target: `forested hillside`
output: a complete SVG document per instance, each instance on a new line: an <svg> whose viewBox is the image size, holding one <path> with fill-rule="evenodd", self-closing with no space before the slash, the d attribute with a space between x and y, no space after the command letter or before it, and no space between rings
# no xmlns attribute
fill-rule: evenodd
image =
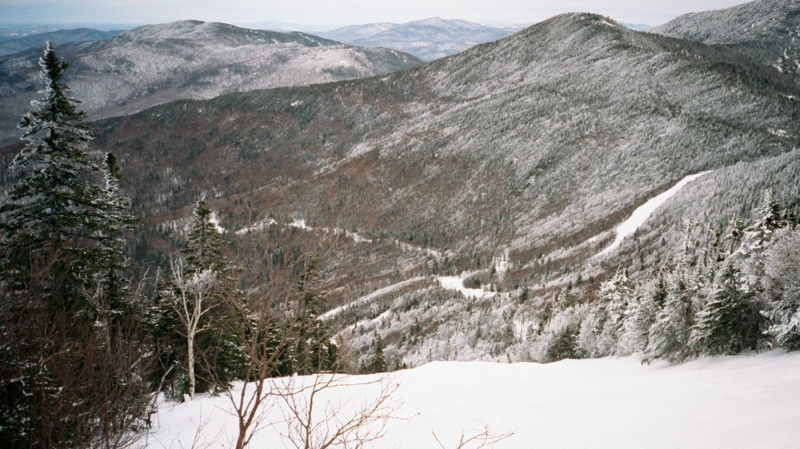
<svg viewBox="0 0 800 449"><path fill-rule="evenodd" d="M539 306L572 281L589 295L617 266L628 267L637 279L681 250L684 222L726 223L734 212L750 224L768 188L792 211L798 203L790 188L796 183L797 86L776 71L716 47L632 31L597 15L569 14L546 21L499 42L478 46L462 54L406 71L364 80L230 95L207 101L181 101L97 124L96 149L119 151L135 207L145 224L137 247L154 257L171 247L171 232L181 231L189 206L205 193L231 240L233 258L245 267L245 279L261 279L263 251L284 251L283 238L305 241L329 235L337 247L322 262L330 308L359 298L376 289L421 276L475 272L476 282L496 285L513 295L492 300L510 303L525 288ZM637 207L687 175L711 170L710 174L686 187L638 233L609 257L594 258L614 237L613 229ZM349 317L342 324L377 317L404 291L408 292L401 330L413 324L411 312L430 303L461 304L459 293L441 289L431 277L420 285L395 291L373 308ZM427 337L455 325L461 305L426 318L421 335ZM517 310L494 305L491 322L508 323ZM503 349L515 344L521 336L503 332L490 338ZM704 209L685 199L700 196L710 204ZM492 276L502 259L503 279ZM477 350L477 359L499 350ZM369 350L366 336L361 351Z"/></svg>
<svg viewBox="0 0 800 449"><path fill-rule="evenodd" d="M133 113L148 107L174 100L192 98L211 98L222 94L274 87L303 85L376 75L410 67L421 62L412 56L387 49L357 48L302 33L285 33L245 29L226 24L184 21L136 28L111 38L92 42L66 43L57 49L72 66L66 78L75 95L82 99L84 109L95 119ZM0 142L7 143L17 138L13 126L35 97L39 81L36 61L45 42L41 41L37 47L18 54L0 57L0 97L5 105L0 112Z"/></svg>

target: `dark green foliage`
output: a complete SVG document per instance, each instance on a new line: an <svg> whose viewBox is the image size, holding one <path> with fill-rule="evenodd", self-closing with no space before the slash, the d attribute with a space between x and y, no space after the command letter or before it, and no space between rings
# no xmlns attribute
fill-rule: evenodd
<svg viewBox="0 0 800 449"><path fill-rule="evenodd" d="M193 218L191 228L187 236L187 247L181 251L186 259L188 274L192 274L209 269L216 272L224 272L229 270L227 259L223 256L222 251L224 244L221 234L212 220L212 210L206 206L205 200L201 200L196 203L193 213Z"/></svg>
<svg viewBox="0 0 800 449"><path fill-rule="evenodd" d="M376 332L375 332L366 364L364 366L361 371L365 373L381 373L386 372L388 368L384 355L384 345L381 336Z"/></svg>
<svg viewBox="0 0 800 449"><path fill-rule="evenodd" d="M237 330L231 328L230 314L234 313L232 305L236 296L243 294L234 288L233 270L222 253L224 242L221 235L212 219L212 212L201 199L196 204L186 246L181 252L186 259L173 261L171 275L160 279L149 313L149 324L155 340L158 366L151 381L154 386L165 390L170 397L181 400L186 393L191 394L187 340L188 333L186 317L196 312L197 302L202 294L205 311L197 326L197 334L192 336L195 358L192 368L196 377L194 393L213 392L227 389L231 381L244 377L245 360ZM208 283L202 292L197 291L200 278L206 279ZM186 298L188 309L184 309L182 298Z"/></svg>
<svg viewBox="0 0 800 449"><path fill-rule="evenodd" d="M714 293L712 298L700 312L697 317L697 322L692 329L691 344L695 351L701 354L712 355L734 355L748 348L756 348L760 336L759 329L759 324L761 317L752 301L753 295L749 295L742 291L737 284L735 270L730 264L726 264L719 276Z"/></svg>
<svg viewBox="0 0 800 449"><path fill-rule="evenodd" d="M577 343L577 339L579 331L577 327L567 326L558 331L548 340L545 352L545 361L556 361L566 359L578 358Z"/></svg>
<svg viewBox="0 0 800 449"><path fill-rule="evenodd" d="M105 187L95 180L97 169L85 150L93 135L82 122L85 114L77 110L78 101L68 98L62 79L66 67L49 43L40 62L45 88L33 111L22 118L23 139L28 142L11 165L23 175L0 208L0 272L0 336L0 439L4 447L63 448L116 447L135 431L150 404L146 382L149 361L136 300L125 287L120 235L131 222L126 200L119 195L117 184L120 175L113 156L107 156Z"/></svg>

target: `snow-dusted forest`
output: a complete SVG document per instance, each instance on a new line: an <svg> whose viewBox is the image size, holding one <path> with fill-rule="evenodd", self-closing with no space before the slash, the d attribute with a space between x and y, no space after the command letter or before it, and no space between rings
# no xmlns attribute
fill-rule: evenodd
<svg viewBox="0 0 800 449"><path fill-rule="evenodd" d="M391 49L354 48L311 35L254 30L195 20L143 26L105 38L0 56L0 94L21 101L2 107L2 119L18 121L22 142L0 148L0 437L2 448L213 448L294 447L308 449L407 447L473 448L572 447L791 447L800 437L797 430L800 333L800 88L793 73L795 39L781 35L800 15L796 3L760 0L733 9L684 17L645 34L594 13L559 14L508 37L425 63ZM454 21L477 38L490 31ZM731 28L743 24L756 32L736 33ZM24 113L14 108L36 97Z"/></svg>

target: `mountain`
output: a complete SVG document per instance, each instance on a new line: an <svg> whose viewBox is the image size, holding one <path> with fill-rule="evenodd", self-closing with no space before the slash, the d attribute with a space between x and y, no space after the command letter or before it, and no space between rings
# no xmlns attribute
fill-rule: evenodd
<svg viewBox="0 0 800 449"><path fill-rule="evenodd" d="M321 36L349 44L367 47L384 47L412 54L425 61L429 61L457 53L477 44L498 40L518 31L517 29L493 28L462 20L446 20L439 18L428 19L401 24L387 23L379 23L349 26L326 32L317 33Z"/></svg>
<svg viewBox="0 0 800 449"><path fill-rule="evenodd" d="M800 2L793 0L759 0L722 10L686 14L651 30L651 32L716 45L721 45L747 56L758 62L774 67L800 82Z"/></svg>
<svg viewBox="0 0 800 449"><path fill-rule="evenodd" d="M388 359L416 365L432 360L530 360L525 337L535 314L568 284L589 292L617 268L629 268L635 278L681 249L684 223L695 222L717 227L735 214L749 218L767 187L793 209L800 205L795 189L800 180L800 88L777 71L721 47L630 30L606 18L590 14L568 14L552 18L499 41L475 46L457 55L379 77L230 94L207 100L181 100L94 124L93 152L117 152L125 177L122 182L143 222L131 248L133 258L161 264L186 225L191 205L204 194L228 234L232 256L250 288L261 288L275 279L269 269L291 255L320 254L319 269L330 320L350 335L354 352L366 353L374 332L380 330ZM639 207L691 174L709 172L685 186L647 220L641 229L608 256L594 257L614 241L615 229Z"/></svg>
<svg viewBox="0 0 800 449"><path fill-rule="evenodd" d="M106 39L113 37L121 33L123 31L103 31L86 28L62 30L31 35L15 39L7 40L0 42L0 56L8 55L36 47L42 47L44 42L51 41L55 44L60 44L74 42L94 41Z"/></svg>
<svg viewBox="0 0 800 449"><path fill-rule="evenodd" d="M209 98L226 93L273 87L312 84L382 74L410 67L421 62L413 56L386 49L358 48L303 33L285 33L244 29L225 24L186 21L139 27L105 40L63 44L56 49L71 65L66 79L74 96L83 100L83 107L92 119L131 113L158 104L182 98ZM40 86L37 61L42 50L33 49L0 58L0 100L4 105L0 114L0 143L17 139L16 125Z"/></svg>

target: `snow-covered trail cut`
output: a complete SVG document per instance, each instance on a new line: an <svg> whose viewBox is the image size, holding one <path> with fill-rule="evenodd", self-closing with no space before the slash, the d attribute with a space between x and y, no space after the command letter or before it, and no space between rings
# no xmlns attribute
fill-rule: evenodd
<svg viewBox="0 0 800 449"><path fill-rule="evenodd" d="M667 200L673 196L687 184L704 175L710 172L706 171L699 173L687 176L670 189L649 200L635 210L629 219L624 222L615 229L616 237L614 241L611 245L594 257L601 257L617 249L625 238L635 233L653 213L657 208L664 204Z"/></svg>
<svg viewBox="0 0 800 449"><path fill-rule="evenodd" d="M429 277L416 277L401 282L384 287L344 305L330 310L319 316L320 319L324 320L333 318L350 308L353 307L367 304L379 297L413 284L429 280Z"/></svg>
<svg viewBox="0 0 800 449"><path fill-rule="evenodd" d="M469 436L484 423L500 433L516 429L515 435L494 445L494 449L677 449L710 449L797 448L800 441L800 354L775 351L762 354L707 358L674 367L660 362L644 367L636 357L586 360L568 360L547 364L502 364L479 362L437 362L388 375L399 387L392 397L401 406L394 415L408 419L390 421L384 438L367 445L365 449L395 448L424 449L439 447L431 434L433 430L446 447L455 448L462 430ZM230 447L237 434L237 420L231 416L231 404L227 396L201 397L183 404L161 402L149 437L142 438L133 448L164 449L186 447L199 435L201 441L218 440L211 448ZM378 375L352 376L345 385L319 397L317 405L320 418L327 405L345 401L358 405L375 399L378 389L368 381L378 379ZM287 428L277 404L262 422L275 424L257 434L249 446L253 448L295 447L279 435ZM297 377L298 384L307 383L310 377ZM233 394L240 392L240 383L234 387Z"/></svg>
<svg viewBox="0 0 800 449"><path fill-rule="evenodd" d="M464 281L468 276L463 275L461 276L441 276L437 277L438 282L440 283L441 287L447 290L452 290L460 292L465 298L470 298L479 299L496 294L493 292L489 292L480 288L468 288L464 286Z"/></svg>

